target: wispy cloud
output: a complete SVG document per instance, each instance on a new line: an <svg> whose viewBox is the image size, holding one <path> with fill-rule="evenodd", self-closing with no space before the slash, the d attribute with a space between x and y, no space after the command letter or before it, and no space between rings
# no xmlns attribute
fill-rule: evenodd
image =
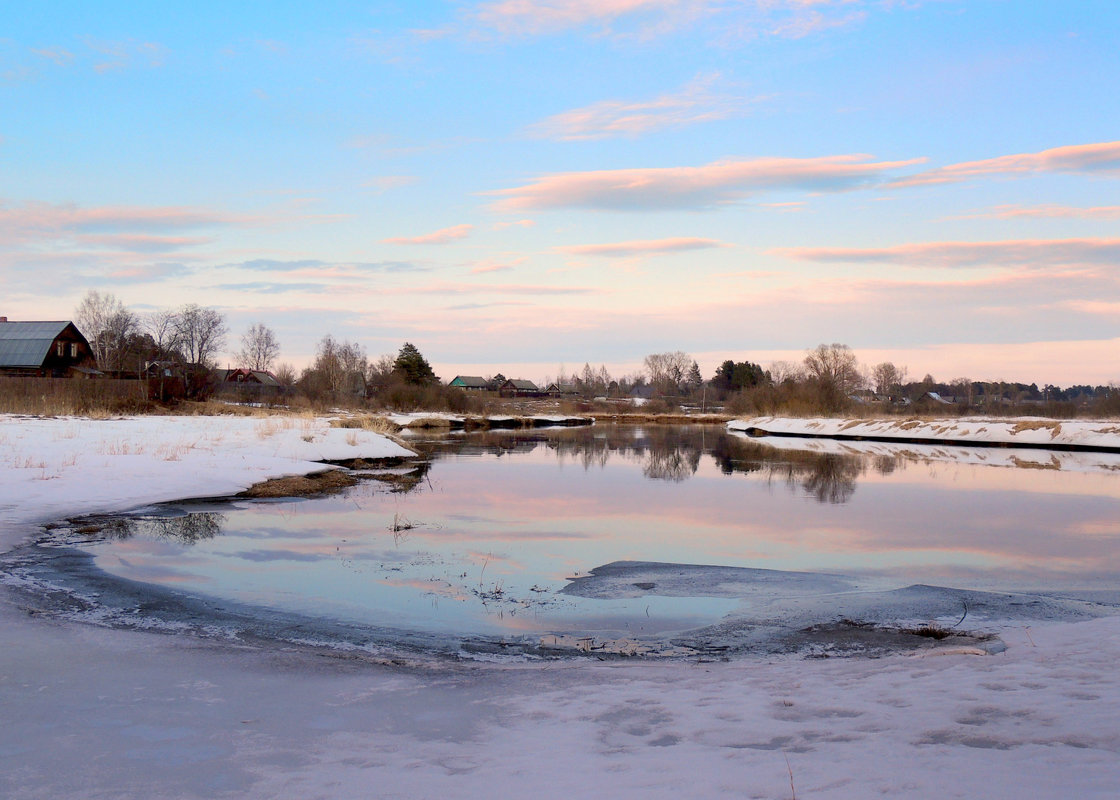
<svg viewBox="0 0 1120 800"><path fill-rule="evenodd" d="M536 225L535 221L530 219L520 219L522 220L497 222L492 225L492 229L496 231L514 227L530 228Z"/></svg>
<svg viewBox="0 0 1120 800"><path fill-rule="evenodd" d="M419 286L379 289L379 294L388 295L470 295L483 294L487 295L544 296L588 295L603 293L601 289L590 287L547 286L535 285L515 284L437 283Z"/></svg>
<svg viewBox="0 0 1120 800"><path fill-rule="evenodd" d="M54 63L59 66L67 66L73 62L75 58L73 53L61 47L46 47L48 48L32 49L32 52Z"/></svg>
<svg viewBox="0 0 1120 800"><path fill-rule="evenodd" d="M988 159L954 164L894 180L890 185L894 187L907 187L951 183L995 175L1022 175L1044 172L1091 173L1120 173L1120 141L1058 147L1031 153L1014 154Z"/></svg>
<svg viewBox="0 0 1120 800"><path fill-rule="evenodd" d="M239 268L254 271L313 274L325 277L349 277L363 273L404 273L429 271L428 267L405 261L353 262L336 262L313 259L291 260L263 259L255 259L236 263L224 264L221 268Z"/></svg>
<svg viewBox="0 0 1120 800"><path fill-rule="evenodd" d="M526 132L533 137L561 140L587 140L621 136L634 137L665 128L677 127L730 118L744 114L752 102L743 98L714 92L711 87L718 79L718 74L698 78L678 92L642 101L607 100L557 114L529 127Z"/></svg>
<svg viewBox="0 0 1120 800"><path fill-rule="evenodd" d="M569 254L612 257L627 257L645 255L656 255L716 248L730 247L731 245L713 239L680 237L655 240L627 241L614 243L565 246L556 249Z"/></svg>
<svg viewBox="0 0 1120 800"><path fill-rule="evenodd" d="M497 272L510 271L525 261L524 257L503 261L485 261L474 266L470 269L471 274L484 274Z"/></svg>
<svg viewBox="0 0 1120 800"><path fill-rule="evenodd" d="M476 21L503 34L522 35L537 35L553 33L588 25L607 26L621 18L638 14L665 13L680 5L676 0L500 0L479 4L474 15ZM708 3L691 2L683 5L702 6Z"/></svg>
<svg viewBox="0 0 1120 800"><path fill-rule="evenodd" d="M14 207L0 205L0 242L10 237L46 232L85 231L119 232L183 230L245 223L249 218L242 216L209 210L178 206L160 207L118 206L82 207L70 204L29 203Z"/></svg>
<svg viewBox="0 0 1120 800"><path fill-rule="evenodd" d="M150 67L161 67L169 50L164 45L154 42L141 42L131 39L112 41L102 40L86 35L82 40L88 48L100 57L95 61L93 68L98 74L128 68L137 62Z"/></svg>
<svg viewBox="0 0 1120 800"><path fill-rule="evenodd" d="M871 161L868 155L851 154L813 158L762 158L720 161L698 167L645 168L564 173L542 176L528 185L486 193L503 198L494 205L501 210L518 211L532 209L578 208L621 210L699 209L730 202L749 194L767 190L840 191L880 182L886 172L920 163L923 159L881 162Z"/></svg>
<svg viewBox="0 0 1120 800"><path fill-rule="evenodd" d="M691 0L493 0L479 4L469 15L471 23L477 28L508 36L540 36L585 29L594 35L645 39L674 34L708 20L724 39L730 35L737 39L765 36L800 38L822 30L848 25L864 17L860 0Z"/></svg>
<svg viewBox="0 0 1120 800"><path fill-rule="evenodd" d="M205 237L171 236L144 234L86 234L78 237L78 241L88 246L115 248L132 252L166 252L210 243L212 239Z"/></svg>
<svg viewBox="0 0 1120 800"><path fill-rule="evenodd" d="M219 284L214 287L219 290L242 292L248 292L256 294L283 294L292 293L309 294L320 293L325 289L324 284L318 283L288 283L256 281L258 282L233 283Z"/></svg>
<svg viewBox="0 0 1120 800"><path fill-rule="evenodd" d="M999 205L983 211L949 217L948 219L1025 219L1048 218L1075 219L1120 219L1120 206L1075 207L1056 204L1041 204L1032 206L1012 205Z"/></svg>
<svg viewBox="0 0 1120 800"><path fill-rule="evenodd" d="M390 244L417 245L440 245L463 239L469 236L474 226L470 224L460 224L415 237L395 237L382 240L383 243Z"/></svg>
<svg viewBox="0 0 1120 800"><path fill-rule="evenodd" d="M1017 240L982 242L962 242L956 241L917 243L881 248L780 248L768 251L773 254L809 261L855 263L884 263L918 266L960 268L967 267L1004 267L1033 268L1086 265L1114 265L1120 261L1120 237L1046 240Z"/></svg>

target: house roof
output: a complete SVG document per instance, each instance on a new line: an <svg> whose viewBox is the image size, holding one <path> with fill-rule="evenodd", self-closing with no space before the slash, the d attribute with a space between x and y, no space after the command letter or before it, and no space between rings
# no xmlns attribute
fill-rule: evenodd
<svg viewBox="0 0 1120 800"><path fill-rule="evenodd" d="M491 382L480 376L466 376L460 375L451 380L450 384L471 388L488 388Z"/></svg>
<svg viewBox="0 0 1120 800"><path fill-rule="evenodd" d="M504 385L512 386L514 389L535 391L539 391L538 387L530 380L518 379L508 379Z"/></svg>
<svg viewBox="0 0 1120 800"><path fill-rule="evenodd" d="M25 322L0 322L0 367L40 367L45 360L56 337L71 323L67 321L29 321Z"/></svg>

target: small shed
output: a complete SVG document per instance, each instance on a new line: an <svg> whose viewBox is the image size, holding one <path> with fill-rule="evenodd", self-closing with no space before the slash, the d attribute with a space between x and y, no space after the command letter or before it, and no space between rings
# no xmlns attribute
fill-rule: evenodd
<svg viewBox="0 0 1120 800"><path fill-rule="evenodd" d="M0 375L42 377L68 377L75 375L86 377L97 373L97 363L89 343L73 323L69 321L10 321L5 317L0 317Z"/></svg>

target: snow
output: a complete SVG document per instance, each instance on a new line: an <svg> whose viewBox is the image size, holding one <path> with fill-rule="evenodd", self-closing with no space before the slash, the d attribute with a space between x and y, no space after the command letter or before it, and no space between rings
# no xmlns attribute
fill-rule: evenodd
<svg viewBox="0 0 1120 800"><path fill-rule="evenodd" d="M728 662L567 660L517 663L377 663L359 653L312 651L89 626L28 614L16 593L0 586L0 796L7 798L305 798L680 797L805 798L1113 798L1120 776L1120 617L1014 627L1000 633L1008 649L994 656L966 648L869 659L748 658ZM267 477L322 469L318 459L401 455L408 452L372 432L330 428L323 418L156 417L109 420L0 418L0 550L14 546L38 522L73 514L125 509L161 500L231 493Z"/></svg>
<svg viewBox="0 0 1120 800"><path fill-rule="evenodd" d="M981 448L947 444L924 444L769 436L765 437L749 437L751 442L764 444L777 450L789 450L837 455L862 455L895 457L901 455L927 462L946 462L1017 468L1048 469L1077 472L1120 471L1120 453L1070 452L1033 448ZM742 437L749 436L733 428L732 432Z"/></svg>
<svg viewBox="0 0 1120 800"><path fill-rule="evenodd" d="M38 418L0 415L0 461L3 465L3 480L0 484L0 549L13 544L13 531L25 531L28 525L80 514L119 511L166 500L232 495L268 478L305 474L324 469L320 461L365 458L411 457L416 454L381 435L360 429L331 428L329 418L284 416L155 416L97 420L82 418Z"/></svg>
<svg viewBox="0 0 1120 800"><path fill-rule="evenodd" d="M728 429L734 431L761 430L774 434L825 436L898 438L904 440L927 439L950 443L1005 444L1024 445L1120 448L1120 421L1056 420L1029 417L1006 419L968 417L933 420L907 419L903 418L873 419L758 417L728 422Z"/></svg>

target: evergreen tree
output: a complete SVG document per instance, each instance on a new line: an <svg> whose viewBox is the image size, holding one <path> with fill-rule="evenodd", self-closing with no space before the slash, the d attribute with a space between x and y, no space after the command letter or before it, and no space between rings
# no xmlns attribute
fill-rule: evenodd
<svg viewBox="0 0 1120 800"><path fill-rule="evenodd" d="M400 351L394 363L393 371L403 379L406 383L414 385L427 385L438 383L439 379L434 373L433 369L420 352L413 344L406 342Z"/></svg>

